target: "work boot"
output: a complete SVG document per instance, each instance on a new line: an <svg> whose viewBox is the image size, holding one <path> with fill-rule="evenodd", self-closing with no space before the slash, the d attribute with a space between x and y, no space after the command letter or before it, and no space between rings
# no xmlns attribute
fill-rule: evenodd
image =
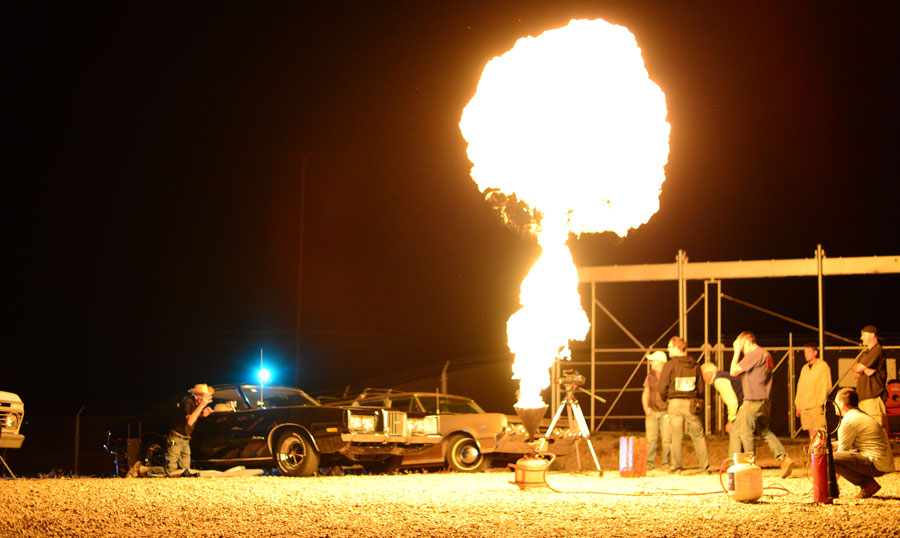
<svg viewBox="0 0 900 538"><path fill-rule="evenodd" d="M140 472L141 462L136 462L128 471L124 478L132 478L140 476Z"/></svg>
<svg viewBox="0 0 900 538"><path fill-rule="evenodd" d="M882 488L877 482L873 480L872 482L865 486L861 486L859 491L855 497L855 498L860 499L870 498L877 492Z"/></svg>
<svg viewBox="0 0 900 538"><path fill-rule="evenodd" d="M786 478L790 476L793 468L794 464L792 460L788 455L782 460L780 468L782 472L781 474L781 478Z"/></svg>

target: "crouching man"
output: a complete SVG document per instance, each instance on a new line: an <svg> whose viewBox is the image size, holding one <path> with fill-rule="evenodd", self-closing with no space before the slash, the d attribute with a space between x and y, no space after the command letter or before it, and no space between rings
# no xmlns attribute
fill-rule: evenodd
<svg viewBox="0 0 900 538"><path fill-rule="evenodd" d="M859 410L859 396L853 388L843 388L836 394L835 401L842 417L838 431L838 440L835 444L834 463L836 473L861 488L855 498L869 498L882 488L874 478L895 470L891 448L884 429L871 417Z"/></svg>

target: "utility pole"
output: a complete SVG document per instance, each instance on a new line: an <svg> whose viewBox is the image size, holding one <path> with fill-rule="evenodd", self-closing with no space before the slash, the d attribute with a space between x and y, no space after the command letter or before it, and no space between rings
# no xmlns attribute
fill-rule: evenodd
<svg viewBox="0 0 900 538"><path fill-rule="evenodd" d="M294 386L299 388L301 384L300 376L301 366L301 346L302 306L303 270L304 236L305 206L305 192L307 169L307 157L305 154L301 159L300 192L299 238L297 282L297 300L296 323L295 348L295 371Z"/></svg>

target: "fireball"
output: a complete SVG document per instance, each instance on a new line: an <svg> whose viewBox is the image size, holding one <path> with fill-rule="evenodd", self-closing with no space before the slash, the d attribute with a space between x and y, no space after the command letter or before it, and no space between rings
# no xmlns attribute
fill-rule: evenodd
<svg viewBox="0 0 900 538"><path fill-rule="evenodd" d="M532 229L543 252L521 285L520 308L507 322L508 347L515 356L512 376L520 381L518 407L542 407L541 391L549 385L549 369L556 358L570 359L569 340L583 340L590 326L579 299L577 271L566 243L570 235L611 231L621 236L648 221L657 210L668 154L669 127L664 94L648 75L635 37L626 28L598 20L572 20L567 26L518 40L511 50L487 63L474 95L463 111L459 127L467 143L472 177L482 191L499 191L528 204L539 216Z"/></svg>

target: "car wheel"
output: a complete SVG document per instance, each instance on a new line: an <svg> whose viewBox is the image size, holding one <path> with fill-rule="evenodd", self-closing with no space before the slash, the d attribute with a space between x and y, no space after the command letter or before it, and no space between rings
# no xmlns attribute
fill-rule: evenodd
<svg viewBox="0 0 900 538"><path fill-rule="evenodd" d="M166 458L166 450L162 442L158 440L151 440L146 442L143 451L143 461L149 466L166 466L165 456Z"/></svg>
<svg viewBox="0 0 900 538"><path fill-rule="evenodd" d="M488 459L482 452L475 440L463 434L453 434L448 441L446 459L450 470L460 472L474 472L483 470L486 466Z"/></svg>
<svg viewBox="0 0 900 538"><path fill-rule="evenodd" d="M291 430L282 434L276 443L275 460L279 471L283 474L289 476L312 476L318 468L320 458L312 444L303 433L297 430Z"/></svg>

